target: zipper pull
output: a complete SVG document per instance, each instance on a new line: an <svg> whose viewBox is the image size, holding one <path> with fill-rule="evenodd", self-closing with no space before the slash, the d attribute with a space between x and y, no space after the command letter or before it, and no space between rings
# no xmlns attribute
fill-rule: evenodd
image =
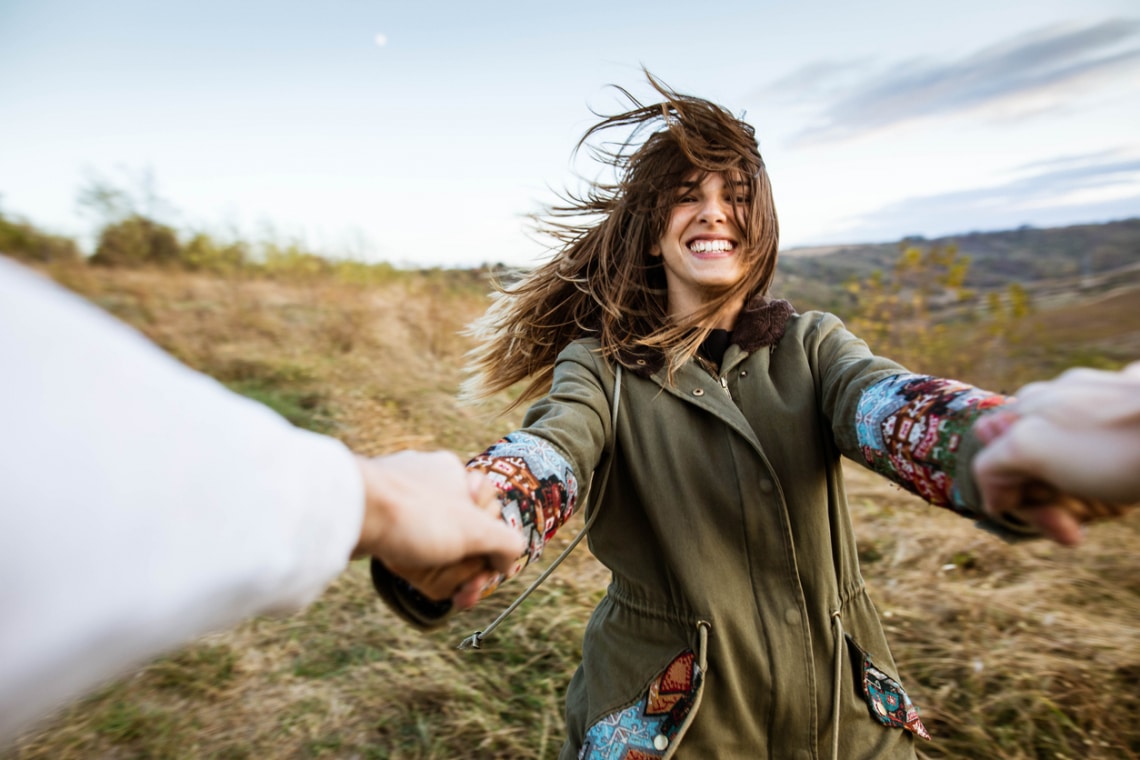
<svg viewBox="0 0 1140 760"><path fill-rule="evenodd" d="M719 376L721 386L724 390L729 396L731 399L731 393L729 389L726 376Z"/></svg>

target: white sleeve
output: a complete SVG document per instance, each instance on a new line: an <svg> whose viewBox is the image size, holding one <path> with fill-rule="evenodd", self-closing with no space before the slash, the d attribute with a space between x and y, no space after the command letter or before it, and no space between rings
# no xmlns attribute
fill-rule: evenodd
<svg viewBox="0 0 1140 760"><path fill-rule="evenodd" d="M197 635L226 627L255 614L296 609L312 600L345 567L363 520L363 483L351 453L337 440L294 428L276 414L173 360L136 332L41 277L0 257L0 743L63 701Z"/></svg>

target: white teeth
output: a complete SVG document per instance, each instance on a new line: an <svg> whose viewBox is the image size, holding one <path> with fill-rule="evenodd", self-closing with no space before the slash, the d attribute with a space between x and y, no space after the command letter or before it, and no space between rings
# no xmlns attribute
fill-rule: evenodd
<svg viewBox="0 0 1140 760"><path fill-rule="evenodd" d="M733 250L733 245L731 241L720 239L715 240L696 240L690 243L689 247L691 251L698 253Z"/></svg>

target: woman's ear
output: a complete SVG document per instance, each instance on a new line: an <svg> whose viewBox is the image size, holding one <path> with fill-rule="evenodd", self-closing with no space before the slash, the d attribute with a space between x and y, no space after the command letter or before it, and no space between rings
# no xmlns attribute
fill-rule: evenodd
<svg viewBox="0 0 1140 760"><path fill-rule="evenodd" d="M649 252L652 257L659 257L662 255L661 248L659 243L654 243L651 247Z"/></svg>

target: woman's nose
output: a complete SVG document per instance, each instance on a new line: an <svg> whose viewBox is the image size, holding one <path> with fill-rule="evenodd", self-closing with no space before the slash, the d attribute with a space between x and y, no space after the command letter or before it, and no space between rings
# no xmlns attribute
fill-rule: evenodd
<svg viewBox="0 0 1140 760"><path fill-rule="evenodd" d="M717 196L711 196L704 201L700 210L700 220L708 223L721 222L726 220L728 216L728 212L725 202Z"/></svg>

